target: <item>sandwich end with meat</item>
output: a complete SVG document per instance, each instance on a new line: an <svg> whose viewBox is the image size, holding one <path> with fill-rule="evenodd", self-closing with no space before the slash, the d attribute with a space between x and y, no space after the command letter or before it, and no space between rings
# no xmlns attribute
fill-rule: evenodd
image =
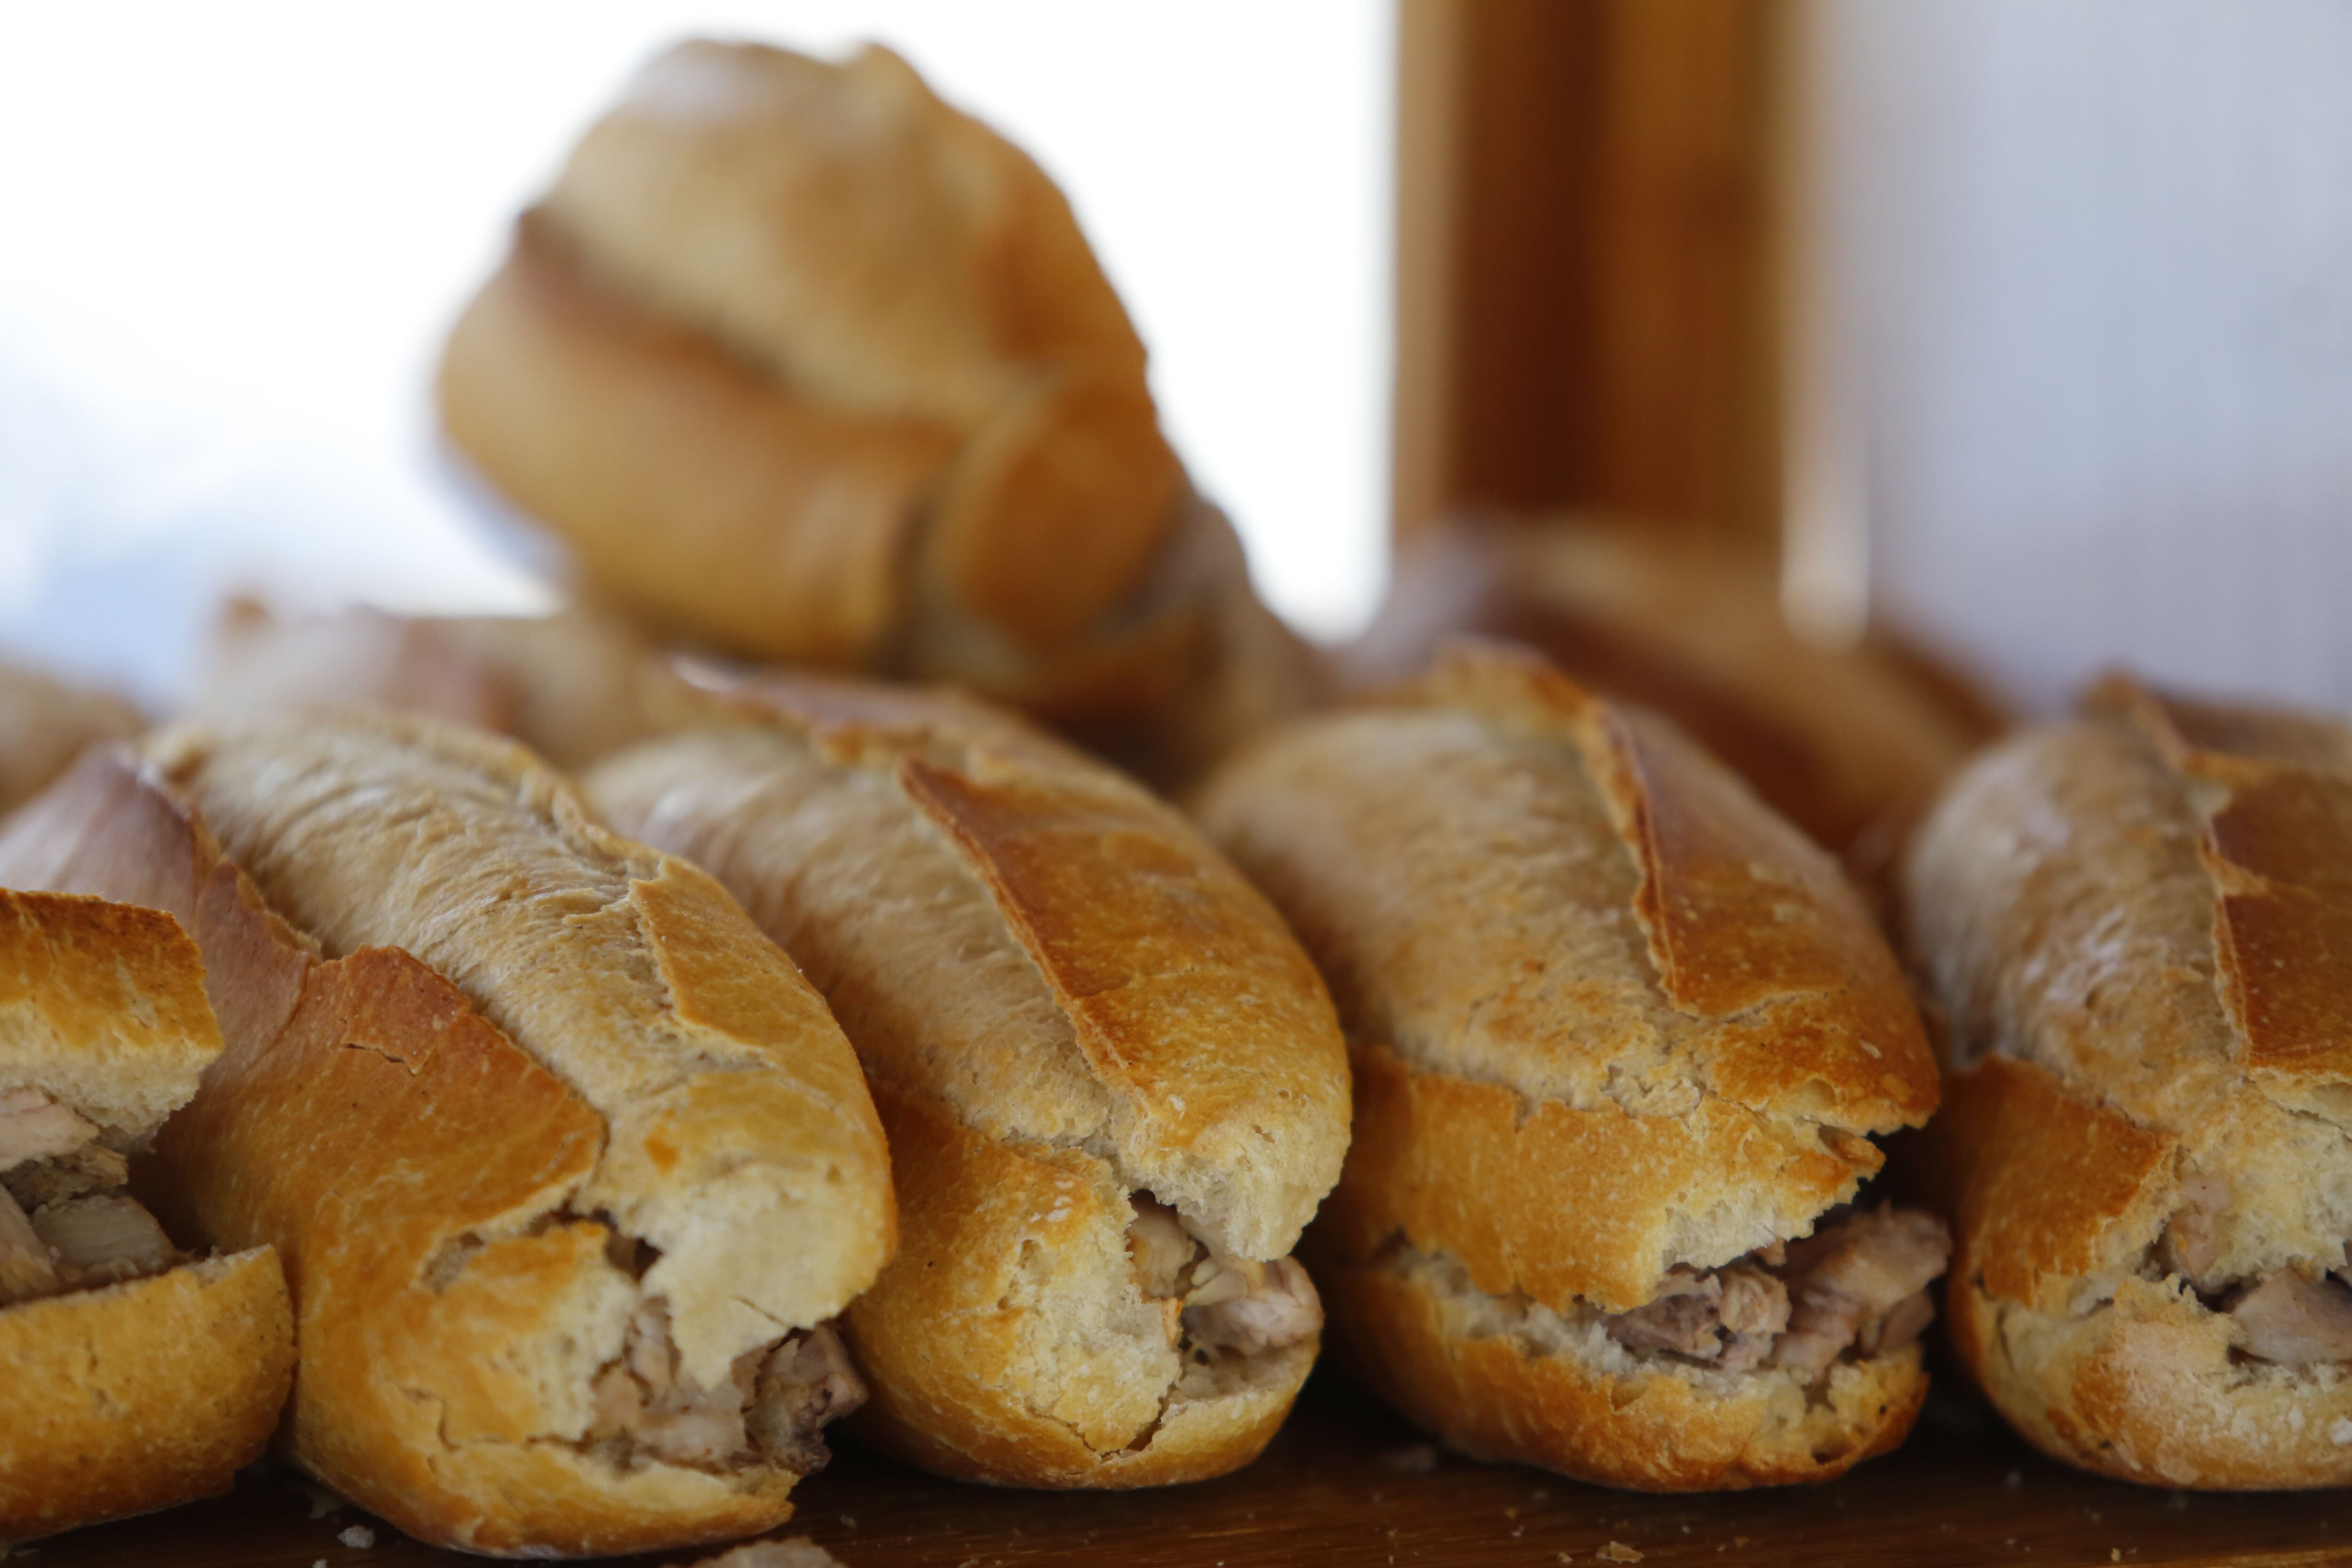
<svg viewBox="0 0 2352 1568"><path fill-rule="evenodd" d="M874 1397L857 1419L869 1441L939 1474L1009 1485L1064 1488L1152 1486L1223 1473L1255 1457L1287 1409L1313 1361L1322 1314L1304 1269L1287 1255L1341 1166L1349 1116L1344 1052L1322 984L1277 917L1181 816L1125 778L1005 714L958 697L835 678L779 675L735 682L719 694L736 718L621 752L588 775L587 792L617 825L710 867L826 994L863 1059L891 1148L902 1226L899 1253L844 1321Z"/></svg>
<svg viewBox="0 0 2352 1568"><path fill-rule="evenodd" d="M162 1122L196 1091L199 1074L222 1050L195 947L169 914L89 899L36 892L0 892L0 1365L6 1376L6 1420L0 1423L0 1539L25 1540L228 1490L237 1469L260 1457L286 1401L295 1358L289 1303L277 1253L266 1246L213 1258L180 1249L131 1190L128 1156L147 1146Z"/></svg>
<svg viewBox="0 0 2352 1568"><path fill-rule="evenodd" d="M730 1540L783 1521L795 1480L824 1463L821 1431L863 1394L830 1321L887 1258L895 1236L886 1153L863 1081L820 996L699 871L607 833L522 749L419 719L348 713L180 729L137 752L94 755L12 824L0 847L5 873L136 900L176 914L200 948L227 1049L159 1142L157 1162L202 1233L231 1246L275 1240L290 1262L303 1370L287 1431L290 1456L312 1475L421 1539L492 1555L595 1555Z"/></svg>
<svg viewBox="0 0 2352 1568"><path fill-rule="evenodd" d="M2117 676L2094 689L2078 718L2026 731L1985 753L1953 781L1913 840L1902 868L1907 947L1944 1029L1948 1110L1927 1131L1918 1168L1937 1184L1958 1243L1949 1295L1953 1344L2003 1416L2053 1457L2116 1478L2187 1489L2315 1488L2352 1482L2352 1289L2343 1281L2352 1212L2352 1055L2341 1027L2352 972L2352 728L2315 715L2179 698Z"/></svg>
<svg viewBox="0 0 2352 1568"><path fill-rule="evenodd" d="M1390 1402L1456 1447L1615 1485L1694 1490L1828 1477L1901 1439L1925 1388L1916 1341L1948 1243L1933 1216L1855 1204L1883 1159L1871 1136L1923 1121L1937 1101L1935 1067L1894 960L1833 862L1660 720L1591 699L1536 657L1498 644L1460 644L1418 686L1355 710L1298 723L1228 764L1202 793L1201 819L1288 917L1329 978L1352 1048L1357 1120L1345 1174L1304 1247L1329 1308L1334 1353Z"/></svg>

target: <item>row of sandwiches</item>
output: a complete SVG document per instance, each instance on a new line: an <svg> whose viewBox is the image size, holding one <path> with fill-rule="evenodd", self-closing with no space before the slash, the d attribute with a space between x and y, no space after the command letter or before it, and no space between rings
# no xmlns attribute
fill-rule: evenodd
<svg viewBox="0 0 2352 1568"><path fill-rule="evenodd" d="M2184 701L2111 679L2073 721L2022 731L1963 768L1924 817L1896 870L1906 971L1840 866L1667 721L1592 695L1524 648L1465 642L1387 696L1288 723L1212 772L1183 811L1013 714L950 692L775 671L677 682L668 725L563 775L520 743L429 715L347 707L193 721L91 751L0 830L10 1001L0 1045L0 1342L13 1376L0 1528L24 1537L218 1489L271 1438L310 1475L421 1539L491 1554L593 1554L734 1538L779 1523L837 1419L862 1442L941 1476L1014 1487L1133 1487L1204 1479L1249 1462L1279 1426L1319 1352L1452 1447L1617 1486L1695 1490L1827 1479L1902 1441L1926 1394L1922 1342L1941 1276L1951 1345L2000 1412L2044 1451L2103 1473L2175 1487L2316 1487L2352 1481L2345 1011L2352 965L2352 730L2307 715ZM505 626L507 679L575 638L578 626Z"/></svg>
<svg viewBox="0 0 2352 1568"><path fill-rule="evenodd" d="M587 1555L734 1539L777 1524L840 1430L935 1474L1009 1487L1139 1487L1215 1477L1262 1450L1321 1353L1454 1448L1617 1486L1694 1490L1827 1479L1901 1441L1920 1410L1937 1289L1959 1362L2034 1443L2094 1470L2178 1487L2352 1482L2352 734L2330 721L2102 685L2075 721L1989 742L1993 718L1896 647L1832 657L1789 637L1753 563L1687 560L1584 531L1463 531L1402 564L1389 614L1345 660L1319 659L1256 602L1233 535L1160 436L1139 342L1059 194L1031 162L877 49L835 67L775 49L691 43L660 58L579 146L449 340L438 384L447 434L482 479L562 547L583 611L530 622L233 615L196 714L167 728L39 682L0 682L0 1537L26 1538L217 1490L272 1441L309 1475L424 1541L497 1555Z"/></svg>

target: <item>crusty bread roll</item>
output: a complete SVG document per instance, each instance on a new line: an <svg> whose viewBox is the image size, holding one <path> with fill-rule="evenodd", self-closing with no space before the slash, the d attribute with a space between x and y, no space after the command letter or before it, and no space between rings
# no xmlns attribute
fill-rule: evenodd
<svg viewBox="0 0 2352 1568"><path fill-rule="evenodd" d="M1832 850L1843 851L1871 829L1921 806L1937 784L2000 728L2000 717L1982 696L1882 629L1851 651L1829 652L1790 631L1780 607L1777 565L1767 553L1708 538L1562 519L1468 521L1414 542L1399 560L1389 597L1374 623L1339 658L1349 684L1373 689L1418 673L1444 638L1467 633L1512 639L1538 649L1588 689L1660 710L1743 777L1772 807Z"/></svg>
<svg viewBox="0 0 2352 1568"><path fill-rule="evenodd" d="M64 772L86 747L103 742L127 739L145 729L145 720L134 705L110 693L71 685L30 668L0 663L0 815L13 809Z"/></svg>
<svg viewBox="0 0 2352 1568"><path fill-rule="evenodd" d="M658 650L625 622L580 608L543 616L406 617L360 606L324 616L280 616L253 599L231 600L217 624L210 667L194 705L206 717L243 717L320 707L375 706L416 712L514 737L561 770L576 771L597 758L683 722L695 706L692 689Z"/></svg>
<svg viewBox="0 0 2352 1568"><path fill-rule="evenodd" d="M1281 667L1303 666L1306 653L1255 602L1224 521L1193 494L1157 425L1140 342L1058 190L1024 153L939 100L896 54L871 47L838 66L762 46L688 42L660 55L577 146L554 185L520 225L511 254L453 328L440 373L442 415L453 441L510 500L560 535L594 593L672 636L739 656L956 680L1063 721L1141 723L1170 711L1179 749L1223 710L1218 672L1278 644Z"/></svg>
<svg viewBox="0 0 2352 1568"><path fill-rule="evenodd" d="M196 938L228 1049L159 1142L160 1167L200 1233L233 1245L276 1241L291 1272L302 1370L288 1430L292 1457L320 1480L423 1540L497 1555L600 1554L734 1538L788 1518L793 1482L824 1458L818 1428L856 1394L827 1322L873 1278L893 1245L887 1150L853 1055L821 998L713 881L686 863L612 836L524 750L419 719L358 713L173 729L133 752L93 752L0 837L0 879L100 891L174 912Z"/></svg>
<svg viewBox="0 0 2352 1568"><path fill-rule="evenodd" d="M2000 1411L2035 1445L2063 1460L2122 1479L2182 1488L2315 1488L2352 1483L2352 1292L2338 1282L2352 1220L2352 728L2314 716L2179 700L2117 677L2092 691L2079 720L2033 729L1987 752L1953 782L1918 832L1902 867L1908 946L1945 1035L1948 1101L1918 1164L1944 1188L1958 1241L1948 1309L1953 1342Z"/></svg>
<svg viewBox="0 0 2352 1568"><path fill-rule="evenodd" d="M179 1253L148 1212L126 1192L126 1154L151 1140L165 1117L196 1092L199 1073L222 1049L195 946L167 913L51 893L0 892L0 1542L28 1539L228 1490L238 1468L260 1457L289 1391L294 1354L290 1306L277 1255L265 1245L225 1258Z"/></svg>
<svg viewBox="0 0 2352 1568"><path fill-rule="evenodd" d="M1654 1490L1729 1488L1830 1477L1901 1440L1925 1394L1917 1335L1946 1245L1934 1219L1899 1211L1837 1213L1882 1162L1870 1136L1923 1121L1937 1100L1935 1067L1895 963L1833 862L1663 720L1592 699L1532 655L1494 645L1456 645L1425 680L1378 705L1297 723L1214 774L1198 801L1203 825L1284 911L1330 983L1352 1049L1356 1132L1342 1180L1305 1244L1343 1364L1417 1422L1469 1454L1539 1464L1584 1479Z"/></svg>
<svg viewBox="0 0 2352 1568"><path fill-rule="evenodd" d="M956 697L824 678L768 677L732 689L735 721L647 743L600 764L583 786L617 825L705 864L808 970L858 1049L889 1135L904 1227L900 1254L845 1317L853 1351L873 1390L856 1429L894 1454L949 1477L1036 1487L1137 1487L1216 1476L1254 1458L1279 1424L1315 1358L1320 1321L1311 1287L1286 1254L1339 1171L1349 1118L1345 1053L1322 982L1275 914L1179 815L1130 783L1000 712Z"/></svg>

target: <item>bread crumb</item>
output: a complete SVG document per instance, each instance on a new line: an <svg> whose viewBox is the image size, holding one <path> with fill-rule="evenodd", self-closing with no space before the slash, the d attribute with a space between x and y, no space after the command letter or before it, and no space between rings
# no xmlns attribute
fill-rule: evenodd
<svg viewBox="0 0 2352 1568"><path fill-rule="evenodd" d="M353 1525L339 1532L337 1539L342 1545L354 1550L370 1550L375 1543L375 1534L372 1529L364 1525Z"/></svg>
<svg viewBox="0 0 2352 1568"><path fill-rule="evenodd" d="M2120 1563L2123 1559L2123 1552L2119 1549L2111 1549L2110 1557L2111 1563Z"/></svg>
<svg viewBox="0 0 2352 1568"><path fill-rule="evenodd" d="M1596 1552L1596 1559L1604 1562L1625 1563L1634 1563L1643 1561L1644 1554L1637 1549L1625 1543L1611 1541Z"/></svg>
<svg viewBox="0 0 2352 1568"><path fill-rule="evenodd" d="M1573 1559L1572 1554L1566 1551L1560 1551L1556 1553L1557 1562L1563 1563L1572 1563Z"/></svg>
<svg viewBox="0 0 2352 1568"><path fill-rule="evenodd" d="M1377 1460L1381 1468L1395 1473L1413 1475L1428 1474L1435 1469L1439 1457L1438 1452L1433 1445L1422 1443L1383 1452ZM1375 1501L1380 1500L1379 1494L1374 1493Z"/></svg>
<svg viewBox="0 0 2352 1568"><path fill-rule="evenodd" d="M351 1506L345 1499L327 1488L306 1482L302 1487L309 1499L310 1508L309 1518L314 1521L327 1517Z"/></svg>
<svg viewBox="0 0 2352 1568"><path fill-rule="evenodd" d="M836 1558L805 1536L781 1541L756 1541L737 1545L727 1552L695 1563L692 1568L845 1568Z"/></svg>

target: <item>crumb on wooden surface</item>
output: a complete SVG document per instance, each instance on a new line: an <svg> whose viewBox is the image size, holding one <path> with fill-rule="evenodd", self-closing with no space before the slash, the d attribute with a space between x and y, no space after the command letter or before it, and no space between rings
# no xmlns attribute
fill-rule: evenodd
<svg viewBox="0 0 2352 1568"><path fill-rule="evenodd" d="M336 1538L345 1547L356 1550L366 1550L374 1547L376 1538L373 1531L364 1524L354 1524L339 1532Z"/></svg>
<svg viewBox="0 0 2352 1568"><path fill-rule="evenodd" d="M1418 1443L1385 1451L1379 1456L1378 1462L1382 1469L1398 1474L1419 1475L1431 1473L1437 1466L1439 1455L1434 1446L1427 1443ZM1380 1493L1374 1492L1374 1500L1380 1500Z"/></svg>
<svg viewBox="0 0 2352 1568"><path fill-rule="evenodd" d="M828 1551L804 1536L788 1539L746 1542L711 1558L700 1560L692 1568L845 1568Z"/></svg>
<svg viewBox="0 0 2352 1568"><path fill-rule="evenodd" d="M1597 1559L1604 1562L1624 1563L1634 1563L1642 1562L1644 1554L1639 1550L1628 1544L1612 1540L1595 1553Z"/></svg>

